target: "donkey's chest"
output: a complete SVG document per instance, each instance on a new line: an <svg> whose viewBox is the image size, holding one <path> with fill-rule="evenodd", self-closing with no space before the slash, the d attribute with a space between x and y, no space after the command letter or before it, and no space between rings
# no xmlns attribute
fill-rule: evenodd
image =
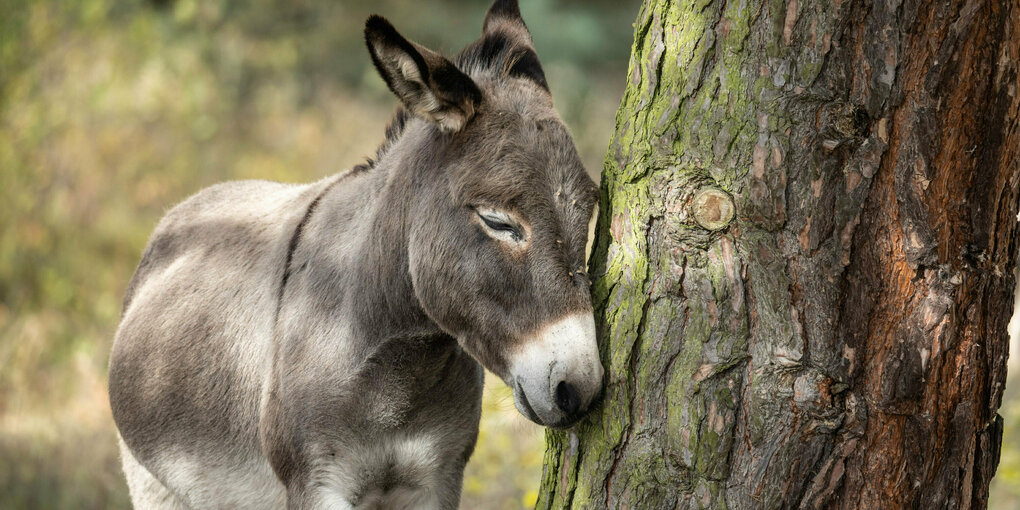
<svg viewBox="0 0 1020 510"><path fill-rule="evenodd" d="M477 439L482 377L480 366L453 345L453 349L441 356L414 356L404 359L379 352L372 362L338 390L340 397L321 414L305 421L318 424L300 434L308 441L302 449L307 456L311 486L320 488L313 498L328 507L349 508L455 508L464 467ZM408 369L409 359L415 367L432 366L432 370Z"/></svg>
<svg viewBox="0 0 1020 510"><path fill-rule="evenodd" d="M311 450L319 452L312 463L313 485L323 488L317 499L328 502L346 502L352 508L366 509L413 508L452 508L456 504L465 465L475 445L478 429L478 406L474 395L456 395L456 402L447 401L452 395L436 395L436 405L422 407L407 415L409 419L396 428L377 422L370 428L347 429L347 433L324 440Z"/></svg>

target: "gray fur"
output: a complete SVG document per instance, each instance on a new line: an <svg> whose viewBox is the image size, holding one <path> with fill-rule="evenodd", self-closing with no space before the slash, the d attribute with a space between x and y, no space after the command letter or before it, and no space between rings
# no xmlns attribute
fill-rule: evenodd
<svg viewBox="0 0 1020 510"><path fill-rule="evenodd" d="M431 51L423 58L401 54L408 46L378 18L370 19L367 40L380 71L404 103L375 162L312 184L290 185L258 181L231 182L210 187L172 209L155 229L127 292L110 364L110 400L120 436L125 468L135 508L457 508L464 468L477 440L483 364L523 393L522 375L512 371L512 359L562 317L591 317L591 304L583 268L588 223L597 189L581 167L572 140L556 114L544 83L521 57L534 50L514 3L498 0L489 14L486 33L453 63ZM567 425L580 417L602 387L597 355L564 372L564 359L525 369L562 380L530 380L534 407L556 397L557 382L576 385L581 400L579 412L531 411L529 417L549 425ZM518 245L500 242L475 213L481 205L511 212L528 236Z"/></svg>

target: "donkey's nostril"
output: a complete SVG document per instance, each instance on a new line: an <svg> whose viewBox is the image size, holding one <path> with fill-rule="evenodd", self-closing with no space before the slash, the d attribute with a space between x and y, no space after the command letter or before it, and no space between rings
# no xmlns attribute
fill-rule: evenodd
<svg viewBox="0 0 1020 510"><path fill-rule="evenodd" d="M573 416L579 409L581 401L579 393L575 387L565 381L560 381L556 388L556 405L568 416Z"/></svg>

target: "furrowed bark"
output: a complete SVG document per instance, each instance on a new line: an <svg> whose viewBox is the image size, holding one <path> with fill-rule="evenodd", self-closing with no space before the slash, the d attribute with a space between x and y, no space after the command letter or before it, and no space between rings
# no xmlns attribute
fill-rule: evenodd
<svg viewBox="0 0 1020 510"><path fill-rule="evenodd" d="M607 384L604 404L574 430L549 432L538 508L983 508L998 459L1002 423L997 413L1003 390L1017 256L1017 216L1020 205L1020 6L1015 2L947 1L836 2L803 0L646 0L637 19L627 87L602 177L602 197L590 270Z"/></svg>

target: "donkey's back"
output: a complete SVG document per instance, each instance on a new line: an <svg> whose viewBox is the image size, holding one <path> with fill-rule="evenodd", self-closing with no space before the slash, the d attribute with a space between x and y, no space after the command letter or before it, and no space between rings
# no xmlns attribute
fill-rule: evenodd
<svg viewBox="0 0 1020 510"><path fill-rule="evenodd" d="M258 431L259 405L270 361L274 319L291 237L325 182L299 186L257 181L224 183L207 189L175 207L163 218L152 236L125 296L123 318L116 336L109 373L111 405L121 436L129 484L136 502L145 499L175 500L190 507L247 507L256 501L272 507L281 507L285 493L260 451ZM188 492L171 494L165 487L189 487Z"/></svg>

